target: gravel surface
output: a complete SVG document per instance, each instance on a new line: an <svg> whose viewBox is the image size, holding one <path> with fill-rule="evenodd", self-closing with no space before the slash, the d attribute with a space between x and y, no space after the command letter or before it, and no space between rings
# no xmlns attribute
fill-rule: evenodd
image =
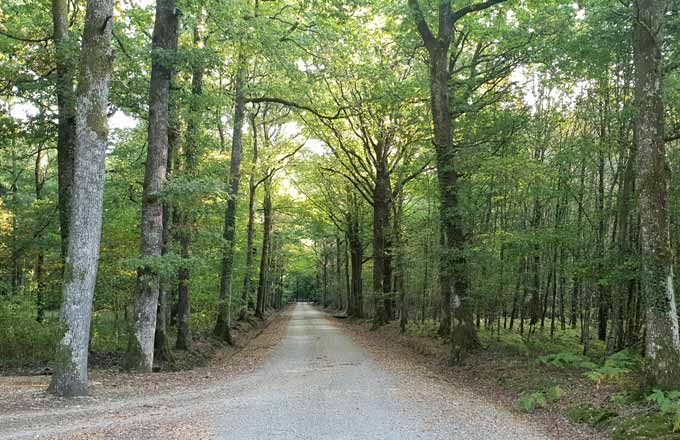
<svg viewBox="0 0 680 440"><path fill-rule="evenodd" d="M4 411L0 399L0 439L35 438L214 439L258 440L263 439L448 439L548 439L548 435L523 419L471 393L418 371L397 373L383 367L321 312L307 304L298 304L289 310L287 318L276 321L243 351L232 368L221 367L184 373L183 382L175 387L171 378L151 389L139 383L136 393L108 394L103 390L91 397L67 401L46 396L39 391L32 391L33 406Z"/></svg>

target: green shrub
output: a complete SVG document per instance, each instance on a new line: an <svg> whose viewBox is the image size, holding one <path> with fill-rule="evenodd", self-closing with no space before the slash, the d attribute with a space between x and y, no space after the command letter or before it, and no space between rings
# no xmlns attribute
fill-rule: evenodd
<svg viewBox="0 0 680 440"><path fill-rule="evenodd" d="M532 413L538 408L543 408L547 405L547 401L546 396L543 392L537 391L539 392L527 393L521 393L519 400L519 407L524 411L528 413Z"/></svg>
<svg viewBox="0 0 680 440"><path fill-rule="evenodd" d="M646 401L653 402L661 413L662 414L671 418L673 425L673 432L680 431L680 391L672 391L666 392L656 389L655 389L652 394L646 397Z"/></svg>
<svg viewBox="0 0 680 440"><path fill-rule="evenodd" d="M539 357L538 362L546 365L550 365L558 368L589 369L597 368L597 365L588 359L584 357L571 352L560 352Z"/></svg>
<svg viewBox="0 0 680 440"><path fill-rule="evenodd" d="M571 408L568 412L568 419L575 423L582 423L587 424L593 427L599 427L617 416L616 413L606 408L598 408L588 404L584 405L579 405Z"/></svg>
<svg viewBox="0 0 680 440"><path fill-rule="evenodd" d="M554 402L560 400L565 394L564 390L560 387L556 385L549 388L546 393L546 396L549 401Z"/></svg>
<svg viewBox="0 0 680 440"><path fill-rule="evenodd" d="M627 351L622 351L607 358L604 364L600 367L595 368L591 371L586 373L586 377L597 382L611 382L620 380L637 367L638 359L631 353Z"/></svg>
<svg viewBox="0 0 680 440"><path fill-rule="evenodd" d="M0 364L7 366L17 366L39 364L43 364L51 360L54 354L54 348L58 339L58 324L53 321L42 323L38 323L34 317L25 310L35 310L22 303L1 303L0 308L0 335L3 335L0 347Z"/></svg>
<svg viewBox="0 0 680 440"><path fill-rule="evenodd" d="M421 322L419 321L410 321L407 323L406 332L407 335L421 337L427 337L434 338L438 336L438 332L439 324L437 321L430 319Z"/></svg>

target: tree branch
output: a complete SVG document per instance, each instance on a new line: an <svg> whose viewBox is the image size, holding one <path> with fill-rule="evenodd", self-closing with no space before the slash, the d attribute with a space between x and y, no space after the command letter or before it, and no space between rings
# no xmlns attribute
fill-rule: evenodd
<svg viewBox="0 0 680 440"><path fill-rule="evenodd" d="M310 112L319 118L329 120L340 119L343 110L342 108L337 110L336 114L331 116L322 114L316 110L308 106L290 101L281 98L267 97L256 97L254 98L246 98L246 103L274 103Z"/></svg>
<svg viewBox="0 0 680 440"><path fill-rule="evenodd" d="M509 0L488 0L483 2L471 5L460 9L454 12L451 17L451 25L455 24L458 20L471 13L478 12L484 10L501 3L508 1Z"/></svg>

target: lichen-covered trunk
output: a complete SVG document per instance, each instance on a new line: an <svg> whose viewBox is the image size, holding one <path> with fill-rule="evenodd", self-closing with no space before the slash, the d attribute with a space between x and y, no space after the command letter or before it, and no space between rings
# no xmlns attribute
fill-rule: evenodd
<svg viewBox="0 0 680 440"><path fill-rule="evenodd" d="M59 212L62 258L65 257L68 241L70 208L72 199L74 166L74 149L76 138L76 115L74 85L77 45L71 37L69 29L69 0L52 0L53 38L55 44L56 66L56 89L58 117L57 154L59 197Z"/></svg>
<svg viewBox="0 0 680 440"><path fill-rule="evenodd" d="M246 60L241 54L238 61L235 86L234 122L233 129L229 183L229 197L225 214L223 236L223 245L222 268L220 278L220 284L218 308L218 314L214 334L229 343L232 342L230 329L231 311L231 293L236 232L236 212L241 175L242 147L242 134L245 111L245 99L244 90L246 78Z"/></svg>
<svg viewBox="0 0 680 440"><path fill-rule="evenodd" d="M259 318L263 319L265 310L265 298L269 267L268 260L269 262L270 240L272 225L272 196L271 194L272 188L271 176L264 181L263 222L263 231L259 279L257 291L257 301L255 315Z"/></svg>
<svg viewBox="0 0 680 440"><path fill-rule="evenodd" d="M128 368L141 371L151 371L153 366L155 326L160 285L160 276L157 260L161 257L163 246L163 206L161 195L166 179L166 173L168 150L168 129L170 84L173 68L168 58L169 52L174 52L177 46L178 20L175 14L175 0L159 0L156 5L156 16L153 34L151 79L149 89L149 110L146 165L142 199L141 232L141 257L146 260L138 270L137 289L134 305L133 323L129 340L126 364Z"/></svg>
<svg viewBox="0 0 680 440"><path fill-rule="evenodd" d="M670 243L669 208L670 167L667 161L664 137L663 64L662 44L664 40L664 16L671 6L668 0L637 0L635 4L634 23L634 59L636 71L635 92L637 111L637 132L640 193L640 212L642 263L641 286L646 318L646 336L645 353L649 361L649 379L655 386L673 389L680 387L680 339L673 281L673 254Z"/></svg>
<svg viewBox="0 0 680 440"><path fill-rule="evenodd" d="M105 161L108 135L107 116L109 88L113 58L111 44L113 8L113 0L88 0L83 33L79 79L77 91L76 138L72 201L69 220L70 230L64 272L63 297L60 320L63 336L58 345L49 391L60 396L87 395L88 380L87 371L88 350L93 296L98 265L102 219Z"/></svg>

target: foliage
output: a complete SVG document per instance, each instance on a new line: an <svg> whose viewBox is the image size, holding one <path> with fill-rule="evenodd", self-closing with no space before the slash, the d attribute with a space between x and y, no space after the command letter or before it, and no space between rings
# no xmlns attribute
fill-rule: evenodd
<svg viewBox="0 0 680 440"><path fill-rule="evenodd" d="M521 410L528 413L532 413L537 409L545 408L550 403L555 402L564 397L565 393L563 389L558 385L554 385L544 391L526 392L519 395L518 404Z"/></svg>
<svg viewBox="0 0 680 440"><path fill-rule="evenodd" d="M653 393L647 396L646 400L655 404L661 413L671 417L673 422L673 432L680 431L680 391L668 391L666 392L656 389Z"/></svg>
<svg viewBox="0 0 680 440"><path fill-rule="evenodd" d="M549 365L559 368L574 368L591 370L597 368L597 365L591 361L589 359L571 352L558 352L560 353L551 354L539 357L537 361L542 364Z"/></svg>
<svg viewBox="0 0 680 440"><path fill-rule="evenodd" d="M635 355L628 351L622 351L607 358L602 366L595 368L584 375L595 382L613 382L621 379L632 371L638 364L638 360Z"/></svg>
<svg viewBox="0 0 680 440"><path fill-rule="evenodd" d="M617 416L616 413L606 408L602 408L596 407L590 404L583 405L578 405L569 409L569 419L576 423L584 423L594 427L601 427Z"/></svg>

